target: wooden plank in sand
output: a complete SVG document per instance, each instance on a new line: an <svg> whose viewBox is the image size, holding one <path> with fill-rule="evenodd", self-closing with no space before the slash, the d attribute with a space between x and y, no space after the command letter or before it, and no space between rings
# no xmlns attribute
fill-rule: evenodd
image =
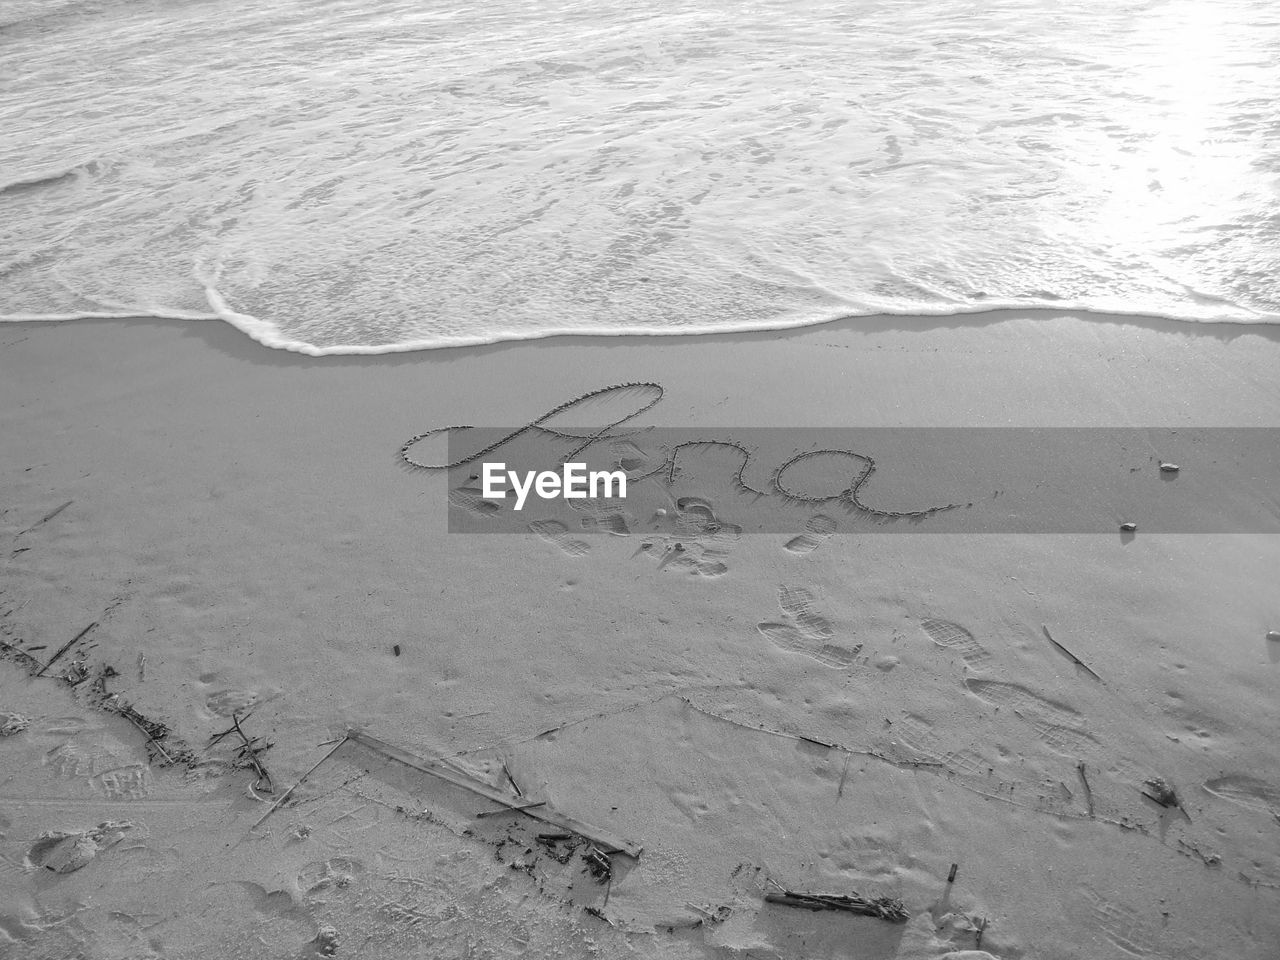
<svg viewBox="0 0 1280 960"><path fill-rule="evenodd" d="M348 730L347 739L380 753L400 763L448 782L528 816L562 828L590 840L607 853L620 852L637 859L642 851L642 847L610 833L544 807L530 807L526 798L510 797L489 785L473 779L436 761L420 757L393 745L359 731Z"/></svg>

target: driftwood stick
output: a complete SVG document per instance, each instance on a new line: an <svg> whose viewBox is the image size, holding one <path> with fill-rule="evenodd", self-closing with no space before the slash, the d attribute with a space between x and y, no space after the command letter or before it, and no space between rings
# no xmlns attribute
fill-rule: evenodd
<svg viewBox="0 0 1280 960"><path fill-rule="evenodd" d="M896 923L906 922L910 917L900 900L884 897L869 899L859 896L806 894L785 891L779 894L770 893L765 896L766 902L813 910L836 910L874 917Z"/></svg>
<svg viewBox="0 0 1280 960"><path fill-rule="evenodd" d="M1052 636L1048 629L1047 625L1042 624L1042 629L1049 642L1073 662L1084 670L1098 682L1103 682L1102 678L1084 662L1055 639Z"/></svg>
<svg viewBox="0 0 1280 960"><path fill-rule="evenodd" d="M488 785L449 768L437 761L420 757L384 741L355 730L348 730L348 739L409 767L431 775L510 808L518 808L521 803ZM622 852L634 858L639 858L642 847L599 828L593 827L568 816L542 808L522 810L525 815L569 830L595 843L607 852Z"/></svg>
<svg viewBox="0 0 1280 960"><path fill-rule="evenodd" d="M259 826L287 800L306 779L313 773L341 747L347 742L348 737L344 736L319 760L301 776L295 784L279 797L255 824L249 829L255 829Z"/></svg>

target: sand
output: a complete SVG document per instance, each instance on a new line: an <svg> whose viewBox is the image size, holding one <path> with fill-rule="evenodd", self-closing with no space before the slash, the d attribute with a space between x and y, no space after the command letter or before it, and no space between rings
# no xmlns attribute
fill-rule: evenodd
<svg viewBox="0 0 1280 960"><path fill-rule="evenodd" d="M409 469L398 454L404 441L438 425L519 426L572 397L615 382L659 382L664 395L645 423L718 432L801 427L1280 427L1280 332L1267 328L1014 311L959 319L861 318L787 333L678 338L569 338L370 358L308 358L261 348L222 323L139 320L6 325L0 338L4 576L0 591L0 713L30 720L0 742L0 952L15 957L381 956L1275 958L1280 930L1280 749L1275 741L1280 619L1280 504L1274 478L1254 477L1223 501L1195 485L1195 458L1180 462L1188 512L1226 510L1253 534L929 534L919 527L867 530L855 517L797 506L794 530L748 534L754 499L731 488L714 459L681 475L662 516L601 504L518 534L448 533L488 522L463 477ZM907 923L765 902L778 890L901 899ZM1033 497L1062 467L1036 450L989 465L993 480ZM452 784L343 737L353 728L451 771ZM592 876L579 828L644 848L605 856L609 877ZM1139 491L1163 485L1156 450L1133 453ZM950 478L917 471L912 496L948 498ZM459 783L544 806L534 821ZM574 416L606 423L625 400L612 394ZM233 718L262 753L252 770ZM895 502L890 464L874 497Z"/></svg>

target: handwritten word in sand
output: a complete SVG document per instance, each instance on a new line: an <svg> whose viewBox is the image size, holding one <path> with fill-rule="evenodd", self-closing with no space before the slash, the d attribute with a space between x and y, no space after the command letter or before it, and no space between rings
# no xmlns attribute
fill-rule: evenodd
<svg viewBox="0 0 1280 960"><path fill-rule="evenodd" d="M705 438L676 443L659 466L645 473L630 473L626 478L632 483L663 475L669 485L674 485L679 455L690 448L721 447L737 451L741 461L732 479L739 489L760 496L779 496L788 501L819 504L840 502L877 520L918 519L957 508L961 504L946 504L905 511L877 509L861 500L861 491L876 469L876 461L869 455L842 449L823 449L796 454L778 466L769 479L769 489L760 489L750 484L744 476L753 455L748 448L732 439ZM425 463L413 457L412 448L424 439L446 433L475 429L467 425L444 426L430 429L407 440L400 448L400 457L412 468L424 470L447 470L479 462L502 447L525 435L536 434L574 442L576 446L561 461L568 464L598 442L618 439L613 430L655 407L664 397L665 389L657 382L625 382L598 388L565 401L522 426L508 432L480 449L446 463ZM785 481L787 473L812 457L846 457L856 462L857 472L842 491L828 496L807 495L787 485ZM633 396L636 404L631 410L590 432L574 433L546 425L559 415L610 395Z"/></svg>

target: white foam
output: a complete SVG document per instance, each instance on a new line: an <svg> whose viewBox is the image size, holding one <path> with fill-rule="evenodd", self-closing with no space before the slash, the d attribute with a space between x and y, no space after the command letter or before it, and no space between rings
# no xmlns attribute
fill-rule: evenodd
<svg viewBox="0 0 1280 960"><path fill-rule="evenodd" d="M654 12L583 5L532 6L508 0L440 15L408 0L334 0L321 12L298 0L265 8L185 9L180 17L123 3L105 8L92 32L69 12L63 29L14 35L11 52L29 67L21 93L0 95L0 182L17 188L0 193L0 314L11 320L145 315L224 319L263 345L315 355L372 354L564 335L682 335L789 328L862 315L966 315L1011 308L1158 316L1197 322L1280 322L1273 253L1280 203L1269 178L1280 157L1264 134L1280 121L1280 106L1258 99L1280 31L1263 0L1168 5L1136 11L1097 0L1045 17L1041 4L1014 0L978 14L962 0L877 5L852 13L844 2ZM1197 82L1184 67L1190 57L1213 82ZM148 71L120 71L116 64L142 60Z"/></svg>

